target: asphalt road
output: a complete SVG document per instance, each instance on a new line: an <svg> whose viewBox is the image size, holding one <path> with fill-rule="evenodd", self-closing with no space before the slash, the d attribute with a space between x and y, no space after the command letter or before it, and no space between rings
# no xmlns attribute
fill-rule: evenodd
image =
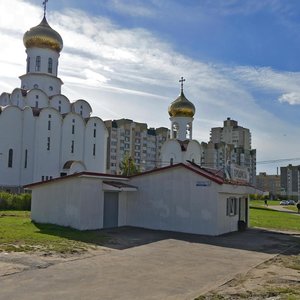
<svg viewBox="0 0 300 300"><path fill-rule="evenodd" d="M26 265L26 267L15 273L0 277L0 299L44 300L61 299L67 300L100 299L192 299L226 282L239 273L243 273L292 246L300 236L252 229L241 233L234 233L218 237L211 237L129 228L121 228L107 232L112 238L105 248L97 250L90 256L85 255L72 260L55 260L51 263L39 263L27 256L14 260L11 253L11 260L8 254L0 256L0 263L11 264Z"/></svg>

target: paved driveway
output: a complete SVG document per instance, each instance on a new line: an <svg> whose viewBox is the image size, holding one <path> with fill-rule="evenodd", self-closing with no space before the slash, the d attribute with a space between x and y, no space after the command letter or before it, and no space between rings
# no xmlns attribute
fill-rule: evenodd
<svg viewBox="0 0 300 300"><path fill-rule="evenodd" d="M122 228L107 232L112 238L106 248L98 251L91 257L84 257L70 261L58 262L43 268L32 268L19 273L0 277L0 299L28 299L33 300L62 299L66 300L87 299L193 299L201 294L226 282L238 273L245 272L291 246L298 237L285 234L272 233L261 230L251 230L241 233L235 233L217 237L210 237L145 230L133 228Z"/></svg>

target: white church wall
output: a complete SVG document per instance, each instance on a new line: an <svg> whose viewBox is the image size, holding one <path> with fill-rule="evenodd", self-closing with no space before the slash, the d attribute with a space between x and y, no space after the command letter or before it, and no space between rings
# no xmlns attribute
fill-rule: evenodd
<svg viewBox="0 0 300 300"><path fill-rule="evenodd" d="M48 96L41 90L36 88L31 90L27 93L26 100L26 105L27 105L34 108L44 108L48 107L49 103L49 99Z"/></svg>
<svg viewBox="0 0 300 300"><path fill-rule="evenodd" d="M58 110L61 114L65 114L70 112L71 110L71 105L69 100L66 96L62 95L54 95L50 100L50 106Z"/></svg>
<svg viewBox="0 0 300 300"><path fill-rule="evenodd" d="M55 109L49 108L42 109L38 118L36 122L36 133L35 146L38 150L35 154L35 160L34 181L39 181L48 179L52 177L59 177L60 163L60 156L61 134L61 122L62 124L61 116Z"/></svg>
<svg viewBox="0 0 300 300"><path fill-rule="evenodd" d="M27 54L27 58L30 58L30 62L29 73L33 73L37 72L42 73L48 73L54 75L57 75L57 68L59 55L60 54L55 51L45 48L44 48L42 52L39 48L29 48L26 50ZM51 58L52 60L52 72L50 73L48 71L48 59ZM38 67L36 63L36 59L39 55L40 59L40 67L38 70Z"/></svg>
<svg viewBox="0 0 300 300"><path fill-rule="evenodd" d="M138 191L134 193L128 194L127 207L127 221L128 225L155 229L194 233L198 234L217 235L218 233L216 220L217 216L217 196L218 185L203 177L181 167L174 167L174 168L151 173L140 176L133 177L130 183L138 187Z"/></svg>
<svg viewBox="0 0 300 300"><path fill-rule="evenodd" d="M23 111L23 131L21 147L22 155L22 160L20 168L21 176L21 185L28 184L33 182L33 176L35 160L35 151L37 151L34 146L35 145L36 127L36 120L30 107L26 107Z"/></svg>
<svg viewBox="0 0 300 300"><path fill-rule="evenodd" d="M0 106L6 106L11 104L10 99L10 94L5 92L3 92L0 96Z"/></svg>
<svg viewBox="0 0 300 300"><path fill-rule="evenodd" d="M22 89L30 90L33 89L40 89L46 92L47 96L52 96L60 93L62 82L60 79L52 75L43 73L29 73L19 77L21 80L21 85Z"/></svg>
<svg viewBox="0 0 300 300"><path fill-rule="evenodd" d="M20 174L21 152L22 130L23 132L22 119L22 111L18 107L14 106L9 106L4 109L0 115L0 169L2 170L0 173L0 179L1 185L14 186L20 186Z"/></svg>
<svg viewBox="0 0 300 300"><path fill-rule="evenodd" d="M182 154L181 147L179 143L176 139L172 139L167 141L162 145L161 152L161 156L162 166L166 166L171 164L171 160L175 165L175 163L179 163L182 162Z"/></svg>
<svg viewBox="0 0 300 300"><path fill-rule="evenodd" d="M32 220L41 223L49 223L64 226L69 226L81 230L86 230L99 229L103 227L103 211L104 193L103 195L101 180L89 178L90 179L74 177L47 183L35 187L32 191L32 195L31 216Z"/></svg>
<svg viewBox="0 0 300 300"><path fill-rule="evenodd" d="M19 88L17 88L13 90L10 97L11 101L11 105L13 105L17 106L22 109L23 108L25 107L25 98L22 93L22 90Z"/></svg>
<svg viewBox="0 0 300 300"><path fill-rule="evenodd" d="M202 154L201 146L199 142L194 140L190 140L192 141L189 141L187 148L185 152L183 152L183 162L187 161L188 160L192 161L199 165L201 164L201 152Z"/></svg>
<svg viewBox="0 0 300 300"><path fill-rule="evenodd" d="M72 160L77 161L83 161L84 153L84 141L85 127L85 123L81 116L77 114L73 113L69 113L64 117L62 127L62 135L61 158L61 168L68 161Z"/></svg>
<svg viewBox="0 0 300 300"><path fill-rule="evenodd" d="M92 109L89 103L86 101L82 99L78 99L80 100L76 100L73 104L72 102L71 108L72 112L74 112L80 115L84 118L89 118L92 112Z"/></svg>
<svg viewBox="0 0 300 300"><path fill-rule="evenodd" d="M85 131L84 150L84 161L86 166L88 170L95 172L102 172L102 173L106 171L107 142L108 134L107 128L104 123L100 118L96 117L91 117L88 121L86 125Z"/></svg>

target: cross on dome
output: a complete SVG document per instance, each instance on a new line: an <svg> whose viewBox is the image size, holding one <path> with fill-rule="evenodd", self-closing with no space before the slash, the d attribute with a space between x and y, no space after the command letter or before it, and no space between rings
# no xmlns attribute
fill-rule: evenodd
<svg viewBox="0 0 300 300"><path fill-rule="evenodd" d="M182 76L181 79L179 81L181 84L181 92L183 92L183 82L186 81Z"/></svg>
<svg viewBox="0 0 300 300"><path fill-rule="evenodd" d="M46 15L47 4L48 0L44 0L42 4L43 4L44 8L44 18Z"/></svg>

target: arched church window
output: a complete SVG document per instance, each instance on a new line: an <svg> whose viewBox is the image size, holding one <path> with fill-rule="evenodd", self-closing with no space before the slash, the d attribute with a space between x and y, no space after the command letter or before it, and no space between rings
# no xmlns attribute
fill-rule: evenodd
<svg viewBox="0 0 300 300"><path fill-rule="evenodd" d="M172 157L170 160L170 165L173 165L174 161L174 159Z"/></svg>
<svg viewBox="0 0 300 300"><path fill-rule="evenodd" d="M74 153L74 140L72 140L71 143L71 153Z"/></svg>
<svg viewBox="0 0 300 300"><path fill-rule="evenodd" d="M27 60L27 73L31 72L30 71L30 57L28 57Z"/></svg>
<svg viewBox="0 0 300 300"><path fill-rule="evenodd" d="M175 139L176 137L177 139L179 126L177 123L173 123L172 128L173 136L171 137Z"/></svg>
<svg viewBox="0 0 300 300"><path fill-rule="evenodd" d="M25 157L24 164L24 168L27 168L28 155L28 151L26 148L25 153Z"/></svg>
<svg viewBox="0 0 300 300"><path fill-rule="evenodd" d="M12 168L13 164L13 149L9 149L8 158L8 168Z"/></svg>
<svg viewBox="0 0 300 300"><path fill-rule="evenodd" d="M186 138L189 139L191 138L191 124L187 124L186 127Z"/></svg>
<svg viewBox="0 0 300 300"><path fill-rule="evenodd" d="M48 58L48 73L52 73L53 67L53 62L52 58Z"/></svg>
<svg viewBox="0 0 300 300"><path fill-rule="evenodd" d="M41 63L41 58L42 57L38 56L36 58L36 65L35 69L36 71L40 71Z"/></svg>

